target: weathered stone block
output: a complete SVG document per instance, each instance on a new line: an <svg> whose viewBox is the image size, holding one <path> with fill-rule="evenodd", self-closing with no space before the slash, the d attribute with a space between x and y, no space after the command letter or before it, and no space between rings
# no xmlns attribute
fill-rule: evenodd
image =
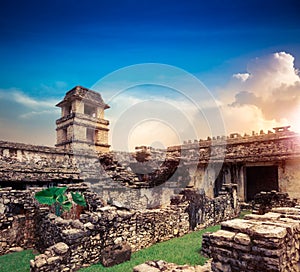
<svg viewBox="0 0 300 272"><path fill-rule="evenodd" d="M258 225L256 226L251 228L251 234L257 236L266 238L270 239L274 238L276 239L280 239L284 238L287 234L287 232L286 228L282 227L278 227L269 225Z"/></svg>
<svg viewBox="0 0 300 272"><path fill-rule="evenodd" d="M230 265L219 262L213 262L212 265L212 270L218 272L232 272Z"/></svg>
<svg viewBox="0 0 300 272"><path fill-rule="evenodd" d="M51 257L47 259L47 263L50 265L54 264L60 261L60 257Z"/></svg>
<svg viewBox="0 0 300 272"><path fill-rule="evenodd" d="M70 247L66 244L62 242L56 244L52 247L54 251L54 252L59 255L62 255L68 252L69 248Z"/></svg>
<svg viewBox="0 0 300 272"><path fill-rule="evenodd" d="M102 251L102 256L101 260L102 264L106 267L108 267L125 262L126 261L130 260L131 256L131 249L129 245L127 244L117 244L119 245L110 246L106 248Z"/></svg>
<svg viewBox="0 0 300 272"><path fill-rule="evenodd" d="M161 270L152 266L149 265L145 263L139 265L135 267L134 266L133 272L160 272Z"/></svg>
<svg viewBox="0 0 300 272"><path fill-rule="evenodd" d="M47 264L47 259L45 255L43 254L36 256L35 259L35 267L38 268L39 268Z"/></svg>
<svg viewBox="0 0 300 272"><path fill-rule="evenodd" d="M234 241L239 244L245 245L249 245L251 243L251 239L247 234L241 233L239 233L234 236Z"/></svg>
<svg viewBox="0 0 300 272"><path fill-rule="evenodd" d="M62 230L62 234L66 237L67 240L75 240L84 236L85 235L85 231L84 231L77 229L69 229L67 230Z"/></svg>
<svg viewBox="0 0 300 272"><path fill-rule="evenodd" d="M22 247L13 247L9 249L9 252L20 252L24 250Z"/></svg>

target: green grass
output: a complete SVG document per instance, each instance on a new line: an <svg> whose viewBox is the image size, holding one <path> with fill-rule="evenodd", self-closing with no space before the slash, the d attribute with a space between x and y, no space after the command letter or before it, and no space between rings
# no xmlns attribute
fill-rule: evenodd
<svg viewBox="0 0 300 272"><path fill-rule="evenodd" d="M131 272L135 266L149 260L162 260L178 264L203 265L207 259L200 255L201 246L202 242L202 234L209 231L212 232L216 231L220 229L219 225L202 230L190 233L182 237L172 239L168 241L162 242L154 245L150 247L139 251L132 254L131 260L115 266L108 268L103 267L101 264L94 265L88 268L82 269L79 271L84 272L99 272L103 271L108 272Z"/></svg>
<svg viewBox="0 0 300 272"><path fill-rule="evenodd" d="M245 215L250 214L253 212L249 210L242 210L239 216L240 219L243 219Z"/></svg>
<svg viewBox="0 0 300 272"><path fill-rule="evenodd" d="M200 252L202 241L202 235L206 232L213 232L219 230L221 226L217 225L218 226L209 227L203 230L190 233L178 238L174 238L168 241L162 242L145 249L139 251L132 254L130 261L108 268L106 268L99 264L79 270L82 272L99 272L103 271L108 272L131 272L135 266L149 260L163 260L178 264L203 265L207 259L199 254ZM30 267L29 263L31 259L34 259L34 255L32 250L26 250L24 251L0 256L0 272L30 272Z"/></svg>
<svg viewBox="0 0 300 272"><path fill-rule="evenodd" d="M32 250L26 250L20 252L12 253L1 256L0 257L0 271L3 272L26 272L30 271L30 260L35 258Z"/></svg>

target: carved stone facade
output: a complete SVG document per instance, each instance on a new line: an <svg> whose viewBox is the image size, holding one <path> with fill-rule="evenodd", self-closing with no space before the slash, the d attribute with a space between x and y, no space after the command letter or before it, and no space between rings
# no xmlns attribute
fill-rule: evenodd
<svg viewBox="0 0 300 272"><path fill-rule="evenodd" d="M299 135L289 130L289 127L282 127L278 128L274 128L274 132L269 131L265 133L262 131L258 134L254 132L251 136L247 135L232 134L228 137L221 137L194 142L186 143L181 146L170 147L169 152L179 153L185 150L190 150L192 154L189 159L190 165L193 161L197 166L197 170L193 178L193 186L204 189L207 194L212 197L218 195L218 192L222 185L228 183L236 183L238 186L238 195L241 201L248 201L252 200L257 192L274 190L286 193L292 198L300 199L300 183L298 182L300 178L300 139Z"/></svg>

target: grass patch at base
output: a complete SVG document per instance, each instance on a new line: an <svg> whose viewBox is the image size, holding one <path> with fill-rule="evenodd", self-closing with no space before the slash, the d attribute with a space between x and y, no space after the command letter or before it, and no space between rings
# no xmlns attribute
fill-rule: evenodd
<svg viewBox="0 0 300 272"><path fill-rule="evenodd" d="M131 272L135 266L145 262L149 260L163 260L169 262L175 263L181 265L185 264L196 265L203 265L207 259L200 255L201 246L202 242L202 237L203 233L208 232L212 232L216 231L220 229L220 225L216 225L218 226L209 227L203 230L198 231L187 234L181 237L171 239L171 240L155 244L148 248L139 251L132 254L131 260L115 266L107 268L104 267L100 264L94 265L90 267L79 270L79 271L84 272L99 272L103 271L108 272Z"/></svg>
<svg viewBox="0 0 300 272"><path fill-rule="evenodd" d="M30 271L30 259L34 259L35 255L33 254L33 250L24 250L24 251L13 253L8 254L1 256L0 257L0 271L3 272L26 272Z"/></svg>
<svg viewBox="0 0 300 272"><path fill-rule="evenodd" d="M250 210L242 210L240 213L239 218L242 219L243 219L245 215L250 214L253 212Z"/></svg>

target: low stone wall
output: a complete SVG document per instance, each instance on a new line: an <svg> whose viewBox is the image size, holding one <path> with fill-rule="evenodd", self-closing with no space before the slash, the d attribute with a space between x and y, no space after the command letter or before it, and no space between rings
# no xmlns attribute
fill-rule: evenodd
<svg viewBox="0 0 300 272"><path fill-rule="evenodd" d="M115 245L124 243L129 244L133 252L161 241L168 240L174 237L181 236L189 231L189 227L188 214L184 212L185 207L175 206L157 210L131 211L117 209L116 207L107 206L100 209L100 211L92 213L87 212L81 215L80 220L64 220L52 214L43 216L39 228L40 237L39 250L45 253L36 257L34 262L31 263L31 271L73 271L85 266L100 262L103 250ZM62 253L58 253L53 249L59 245L69 248Z"/></svg>
<svg viewBox="0 0 300 272"><path fill-rule="evenodd" d="M118 245L129 245L133 252L148 247L153 244L186 234L191 230L189 209L190 201L185 202L159 209L135 211L109 206L102 207L96 212L86 212L80 216L80 220L65 220L54 215L41 212L40 217L41 219L38 227L39 239L38 248L43 254L36 256L34 261L31 262L31 271L74 271L82 267L97 263L101 261L103 251L109 249L113 248ZM233 195L229 193L212 200L206 199L204 207L203 221L199 221L194 229L199 229L208 225L214 224L237 215L238 207L233 206ZM62 247L66 249L61 251L54 248Z"/></svg>
<svg viewBox="0 0 300 272"><path fill-rule="evenodd" d="M0 255L28 248L37 248L41 253L31 263L31 271L74 271L80 268L103 261L103 252L116 249L120 246L128 245L133 252L162 241L181 236L193 230L200 229L206 226L216 224L224 220L235 217L239 211L236 198L236 186L227 186L223 191L222 195L213 199L209 199L195 190L186 190L179 203L173 204L159 209L129 210L115 203L115 206L108 206L100 199L98 195L88 190L84 185L69 184L69 191L81 191L85 196L88 206L76 220L76 214L69 213L65 215L65 219L55 216L48 207L41 207L34 198L34 193L42 188L31 188L27 190L14 190L10 188L0 188ZM196 202L201 199L198 205Z"/></svg>
<svg viewBox="0 0 300 272"><path fill-rule="evenodd" d="M244 220L240 219L235 219L221 223L221 230L214 233L207 233L203 236L202 251L204 255L213 258L212 265L212 271L217 272L262 271L279 271L277 272L299 271L300 229L300 208L275 208L270 212L263 215L256 215L254 214L246 215Z"/></svg>
<svg viewBox="0 0 300 272"><path fill-rule="evenodd" d="M10 252L17 251L27 248L39 248L41 234L37 228L42 220L50 211L48 207L41 208L37 201L34 198L34 194L43 188L31 188L27 190L17 190L8 187L4 188L0 188L0 256ZM104 202L99 199L99 196L92 192L88 192L86 187L82 184L80 186L73 184L75 185L69 185L69 191L83 191L86 199L87 204L89 209L95 211L104 206ZM71 212L65 215L68 218L72 218L76 217L75 210L72 209Z"/></svg>

